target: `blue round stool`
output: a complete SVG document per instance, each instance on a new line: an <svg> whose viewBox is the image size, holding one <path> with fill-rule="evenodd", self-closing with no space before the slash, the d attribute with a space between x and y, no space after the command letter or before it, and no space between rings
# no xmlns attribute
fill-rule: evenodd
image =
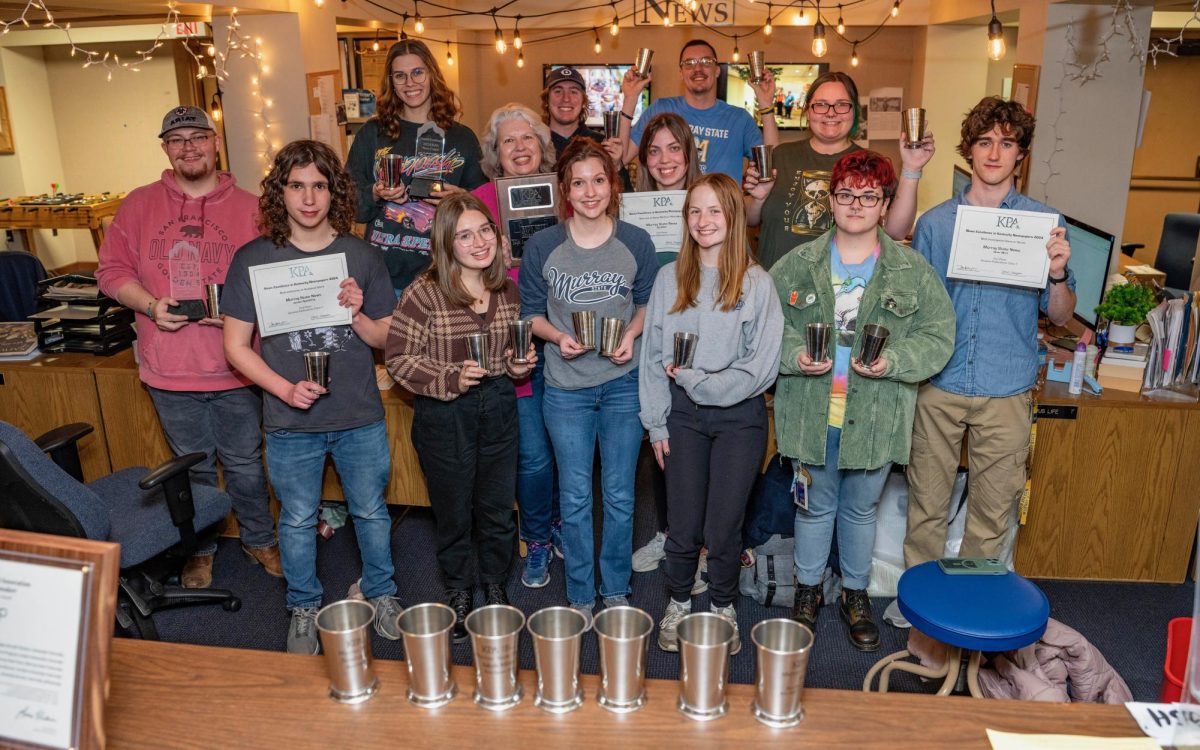
<svg viewBox="0 0 1200 750"><path fill-rule="evenodd" d="M938 695L947 695L953 690L965 670L966 685L971 695L981 698L977 678L982 652L1000 652L1014 650L1036 642L1045 632L1049 615L1049 603L1043 592L1028 580L1010 571L1001 575L947 575L934 560L907 569L899 579L897 602L900 610L915 629L949 647L943 670L933 670L916 663L901 661L912 654L906 649L884 657L871 668L864 681L864 691L870 691L874 675L880 674L880 692L887 692L891 671L901 670L929 678L945 678Z"/></svg>

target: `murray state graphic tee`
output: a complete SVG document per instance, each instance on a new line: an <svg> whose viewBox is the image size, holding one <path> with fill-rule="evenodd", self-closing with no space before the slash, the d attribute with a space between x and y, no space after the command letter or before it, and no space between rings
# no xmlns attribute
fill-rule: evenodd
<svg viewBox="0 0 1200 750"><path fill-rule="evenodd" d="M856 145L834 154L821 154L813 150L808 140L778 145L773 151L773 162L777 175L776 182L762 207L758 251L759 262L768 270L793 248L810 241L825 233L833 224L829 201L831 171L838 160L844 156L863 149Z"/></svg>
<svg viewBox="0 0 1200 750"><path fill-rule="evenodd" d="M357 221L366 224L365 240L384 252L384 259L396 289L403 289L430 264L430 235L435 206L418 198L402 204L374 199L372 187L378 178L380 161L385 154L404 155L403 177L406 184L415 178L438 180L471 191L488 181L481 169L481 150L477 137L470 128L456 122L445 134L444 152L440 157L418 159L415 155L417 133L422 124L402 121L400 138L394 141L381 131L376 118L364 124L355 137L347 159L347 169L356 184L358 195Z"/></svg>
<svg viewBox="0 0 1200 750"><path fill-rule="evenodd" d="M264 390L263 423L266 431L329 432L361 427L383 419L384 413L375 376L373 350L347 325L314 328L262 337L261 356L268 366L282 377L294 383L306 378L304 352L325 351L329 353L329 392L323 395L307 410L293 408ZM250 267L274 262L295 261L345 254L349 276L355 279L363 292L362 314L374 320L390 316L396 305L396 297L385 266L377 251L356 237L341 235L325 248L315 252L303 252L290 243L280 248L267 238L259 238L243 246L237 253L227 275L221 301L222 312L241 321L255 323L256 313L249 277Z"/></svg>
<svg viewBox="0 0 1200 750"><path fill-rule="evenodd" d="M557 329L574 335L573 312L589 310L595 313L595 342L599 345L602 318L613 317L629 322L638 308L648 302L659 267L651 238L644 229L616 220L613 233L603 244L591 249L580 248L569 235L569 222L544 229L529 239L525 246L519 281L522 319L543 315ZM569 360L563 359L558 346L548 341L545 345L545 379L548 384L564 390L575 390L603 384L636 368L640 355L640 336L635 342L633 358L620 366L592 351Z"/></svg>
<svg viewBox="0 0 1200 750"><path fill-rule="evenodd" d="M880 251L879 245L861 264L844 264L840 258L835 241L830 242L830 260L831 278L834 294L834 335L833 346L834 362L828 422L830 426L839 428L843 426L851 353L857 328L857 316L866 287L872 276Z"/></svg>

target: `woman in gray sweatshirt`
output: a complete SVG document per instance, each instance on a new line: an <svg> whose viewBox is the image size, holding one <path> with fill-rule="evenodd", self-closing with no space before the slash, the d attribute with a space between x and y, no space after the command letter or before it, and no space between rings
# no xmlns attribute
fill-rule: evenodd
<svg viewBox="0 0 1200 750"><path fill-rule="evenodd" d="M647 307L641 356L640 417L649 434L656 459L666 474L668 526L665 569L671 600L660 623L659 648L678 651L677 625L691 610L691 589L700 549L707 547L712 611L737 621L735 607L743 514L767 443L767 416L763 394L776 378L783 331L782 311L770 277L749 253L741 189L725 174L705 174L690 187L684 208L688 230L677 260L665 266L658 275ZM691 366L680 367L673 361L676 334L697 334ZM740 649L740 638L735 638L732 654Z"/></svg>

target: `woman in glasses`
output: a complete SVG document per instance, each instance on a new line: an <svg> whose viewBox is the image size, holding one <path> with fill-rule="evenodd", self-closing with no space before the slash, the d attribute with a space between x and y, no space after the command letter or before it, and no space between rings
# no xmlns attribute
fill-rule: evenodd
<svg viewBox="0 0 1200 750"><path fill-rule="evenodd" d="M809 88L805 109L811 134L809 139L782 144L773 151L773 175L760 175L751 163L742 184L746 191L747 217L750 226L761 226L757 258L768 270L792 248L819 237L833 225L830 203L830 171L839 158L862 149L851 141L858 135L861 114L857 86L846 73L830 71L819 76ZM915 220L917 188L922 169L934 153L933 136L928 134L915 149L900 144L901 176L884 229L894 239L903 239L911 229Z"/></svg>
<svg viewBox="0 0 1200 750"><path fill-rule="evenodd" d="M477 576L484 586L486 604L508 604L505 587L516 543L516 528L512 513L518 450L516 424L517 410L513 379L526 377L532 365L514 363L508 344L508 323L517 319L520 304L515 283L507 277L496 228L486 207L474 196L460 192L441 201L432 224L432 265L406 289L392 319L384 357L391 376L415 395L412 440L423 471L434 516L438 563L448 603L457 615L452 638L461 641L467 638L464 622L472 607ZM468 349L468 336L485 333L485 362ZM536 362L532 346L525 356Z"/></svg>
<svg viewBox="0 0 1200 750"><path fill-rule="evenodd" d="M472 130L456 120L462 112L458 96L449 89L433 55L425 44L417 40L405 40L392 45L387 55L376 114L356 134L346 163L358 189L357 221L366 224L365 239L384 253L384 258L398 295L430 263L430 233L436 204L442 198L460 190L471 190L485 183L478 140ZM418 152L417 134L429 123L442 131L431 131L421 142L430 153ZM384 165L383 158L392 155L401 157Z"/></svg>
<svg viewBox="0 0 1200 750"><path fill-rule="evenodd" d="M835 228L787 253L771 271L784 312L784 333L775 403L776 435L780 453L792 459L798 486L794 557L797 570L797 588L792 617L816 632L823 578L836 522L842 583L840 613L848 625L850 642L861 651L877 650L881 640L866 591L875 533L875 509L892 463L908 463L918 383L941 370L954 350L955 312L939 275L918 253L893 241L882 228L897 182L890 160L874 151L857 151L841 158L831 169L831 205ZM889 332L877 359L864 354L865 324L881 326ZM810 351L806 335L809 324L829 325L826 351ZM812 478L806 492L803 488L805 476Z"/></svg>

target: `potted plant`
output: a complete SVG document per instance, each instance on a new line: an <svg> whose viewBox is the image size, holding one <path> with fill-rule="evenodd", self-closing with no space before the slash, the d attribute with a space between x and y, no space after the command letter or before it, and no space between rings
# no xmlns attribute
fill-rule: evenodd
<svg viewBox="0 0 1200 750"><path fill-rule="evenodd" d="M1147 313L1157 305L1154 293L1150 288L1133 283L1121 283L1111 287L1106 294L1102 303L1095 308L1095 312L1109 321L1108 337L1109 343L1133 343L1136 327L1145 321Z"/></svg>

